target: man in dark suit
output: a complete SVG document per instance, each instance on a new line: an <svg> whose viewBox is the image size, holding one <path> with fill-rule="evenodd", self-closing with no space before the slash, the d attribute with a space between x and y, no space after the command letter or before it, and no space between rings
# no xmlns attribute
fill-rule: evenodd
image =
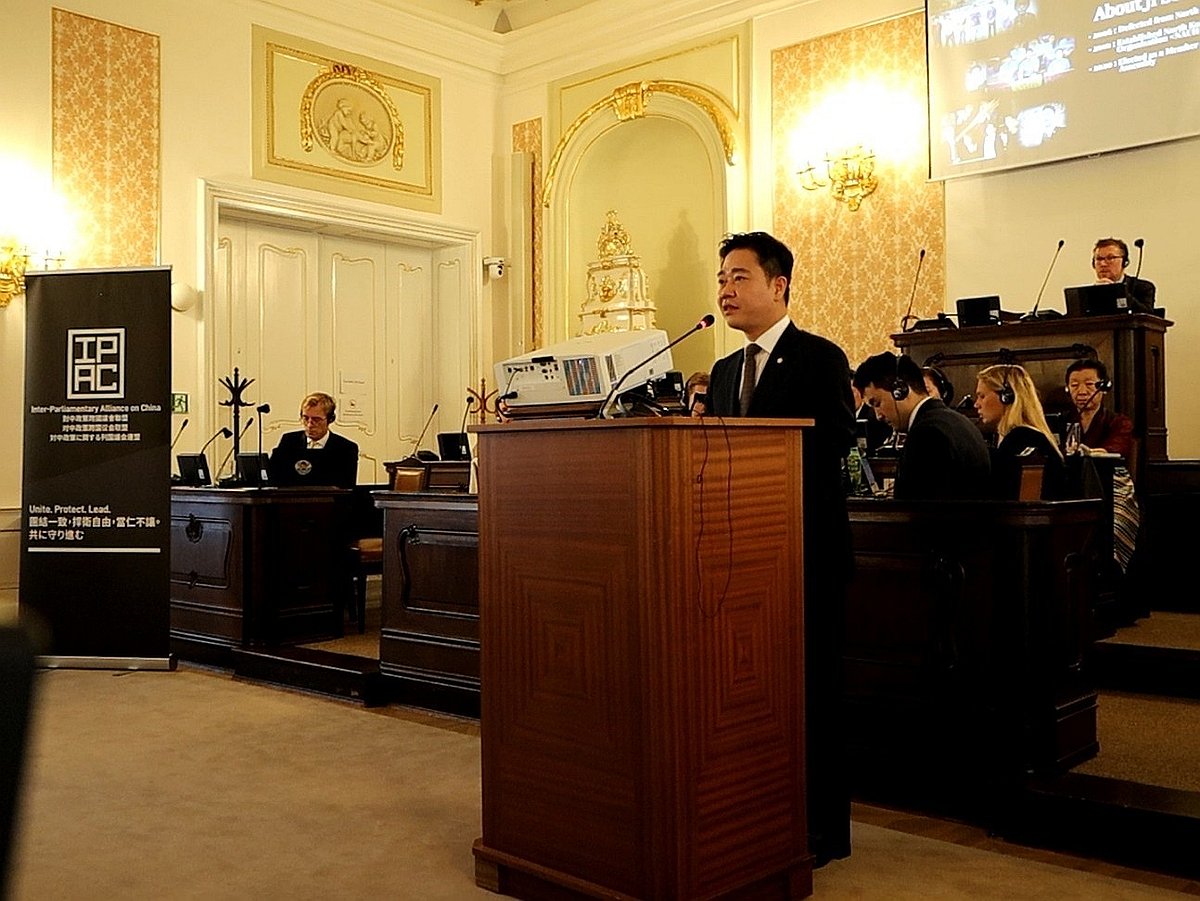
<svg viewBox="0 0 1200 901"><path fill-rule="evenodd" d="M907 433L897 466L893 496L899 500L943 500L959 498L985 498L989 496L990 464L988 447L979 428L967 418L928 393L923 371L911 358L884 352L868 358L855 371L855 385L878 416L887 420L894 430Z"/></svg>
<svg viewBox="0 0 1200 901"><path fill-rule="evenodd" d="M709 415L814 419L815 425L804 433L803 446L806 674L809 845L818 865L850 854L848 781L844 770L841 701L846 586L852 569L849 523L841 479L841 465L856 437L847 356L833 341L798 329L787 316L793 256L787 247L768 233L755 232L729 236L721 243L718 302L727 325L745 334L748 346L714 363L709 390Z"/></svg>
<svg viewBox="0 0 1200 901"><path fill-rule="evenodd" d="M330 431L329 426L336 418L336 401L329 395L318 391L305 397L300 406L300 417L305 429L284 434L271 455L269 462L270 484L277 486L332 486L352 489L356 483L359 450L356 443Z"/></svg>
<svg viewBox="0 0 1200 901"><path fill-rule="evenodd" d="M1120 238L1101 238L1096 243L1093 250L1092 263L1096 276L1097 283L1122 283L1125 289L1130 311L1152 313L1155 305L1156 288L1152 282L1128 275L1125 271L1129 263L1129 253L1127 244Z"/></svg>

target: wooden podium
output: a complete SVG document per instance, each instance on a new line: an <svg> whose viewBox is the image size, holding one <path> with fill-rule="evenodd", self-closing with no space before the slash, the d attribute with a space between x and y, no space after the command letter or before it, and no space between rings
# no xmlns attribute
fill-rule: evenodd
<svg viewBox="0 0 1200 901"><path fill-rule="evenodd" d="M801 421L740 419L721 422L675 418L604 421L538 421L479 427L482 836L474 845L477 884L518 897L695 898L801 898L812 892L805 819L801 463Z"/></svg>

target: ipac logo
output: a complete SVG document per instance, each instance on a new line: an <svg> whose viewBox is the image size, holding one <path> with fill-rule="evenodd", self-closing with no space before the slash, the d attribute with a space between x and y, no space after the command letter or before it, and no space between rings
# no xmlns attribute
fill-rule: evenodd
<svg viewBox="0 0 1200 901"><path fill-rule="evenodd" d="M116 399L125 397L125 327L106 328L67 329L67 399Z"/></svg>

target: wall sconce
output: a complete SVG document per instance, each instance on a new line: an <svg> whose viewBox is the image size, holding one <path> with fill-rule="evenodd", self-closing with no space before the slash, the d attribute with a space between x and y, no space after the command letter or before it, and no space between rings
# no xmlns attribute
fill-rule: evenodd
<svg viewBox="0 0 1200 901"><path fill-rule="evenodd" d="M65 255L47 251L35 257L30 254L27 247L21 246L15 238L0 238L0 309L7 307L13 298L23 293L25 289L25 275L27 270L60 269L65 261Z"/></svg>
<svg viewBox="0 0 1200 901"><path fill-rule="evenodd" d="M843 151L827 153L823 166L811 163L798 172L803 189L812 190L828 187L836 200L846 203L851 211L858 210L864 197L875 191L878 179L874 176L875 156L873 151L865 149L859 144Z"/></svg>
<svg viewBox="0 0 1200 901"><path fill-rule="evenodd" d="M30 256L22 249L18 247L16 241L11 239L0 239L0 308L6 308L13 298L24 291L24 278Z"/></svg>

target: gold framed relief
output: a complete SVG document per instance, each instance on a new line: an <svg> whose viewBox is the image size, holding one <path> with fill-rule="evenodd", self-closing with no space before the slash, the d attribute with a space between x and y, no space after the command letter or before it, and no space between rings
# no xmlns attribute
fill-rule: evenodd
<svg viewBox="0 0 1200 901"><path fill-rule="evenodd" d="M254 178L431 212L441 212L440 79L254 25L253 29L254 131Z"/></svg>

